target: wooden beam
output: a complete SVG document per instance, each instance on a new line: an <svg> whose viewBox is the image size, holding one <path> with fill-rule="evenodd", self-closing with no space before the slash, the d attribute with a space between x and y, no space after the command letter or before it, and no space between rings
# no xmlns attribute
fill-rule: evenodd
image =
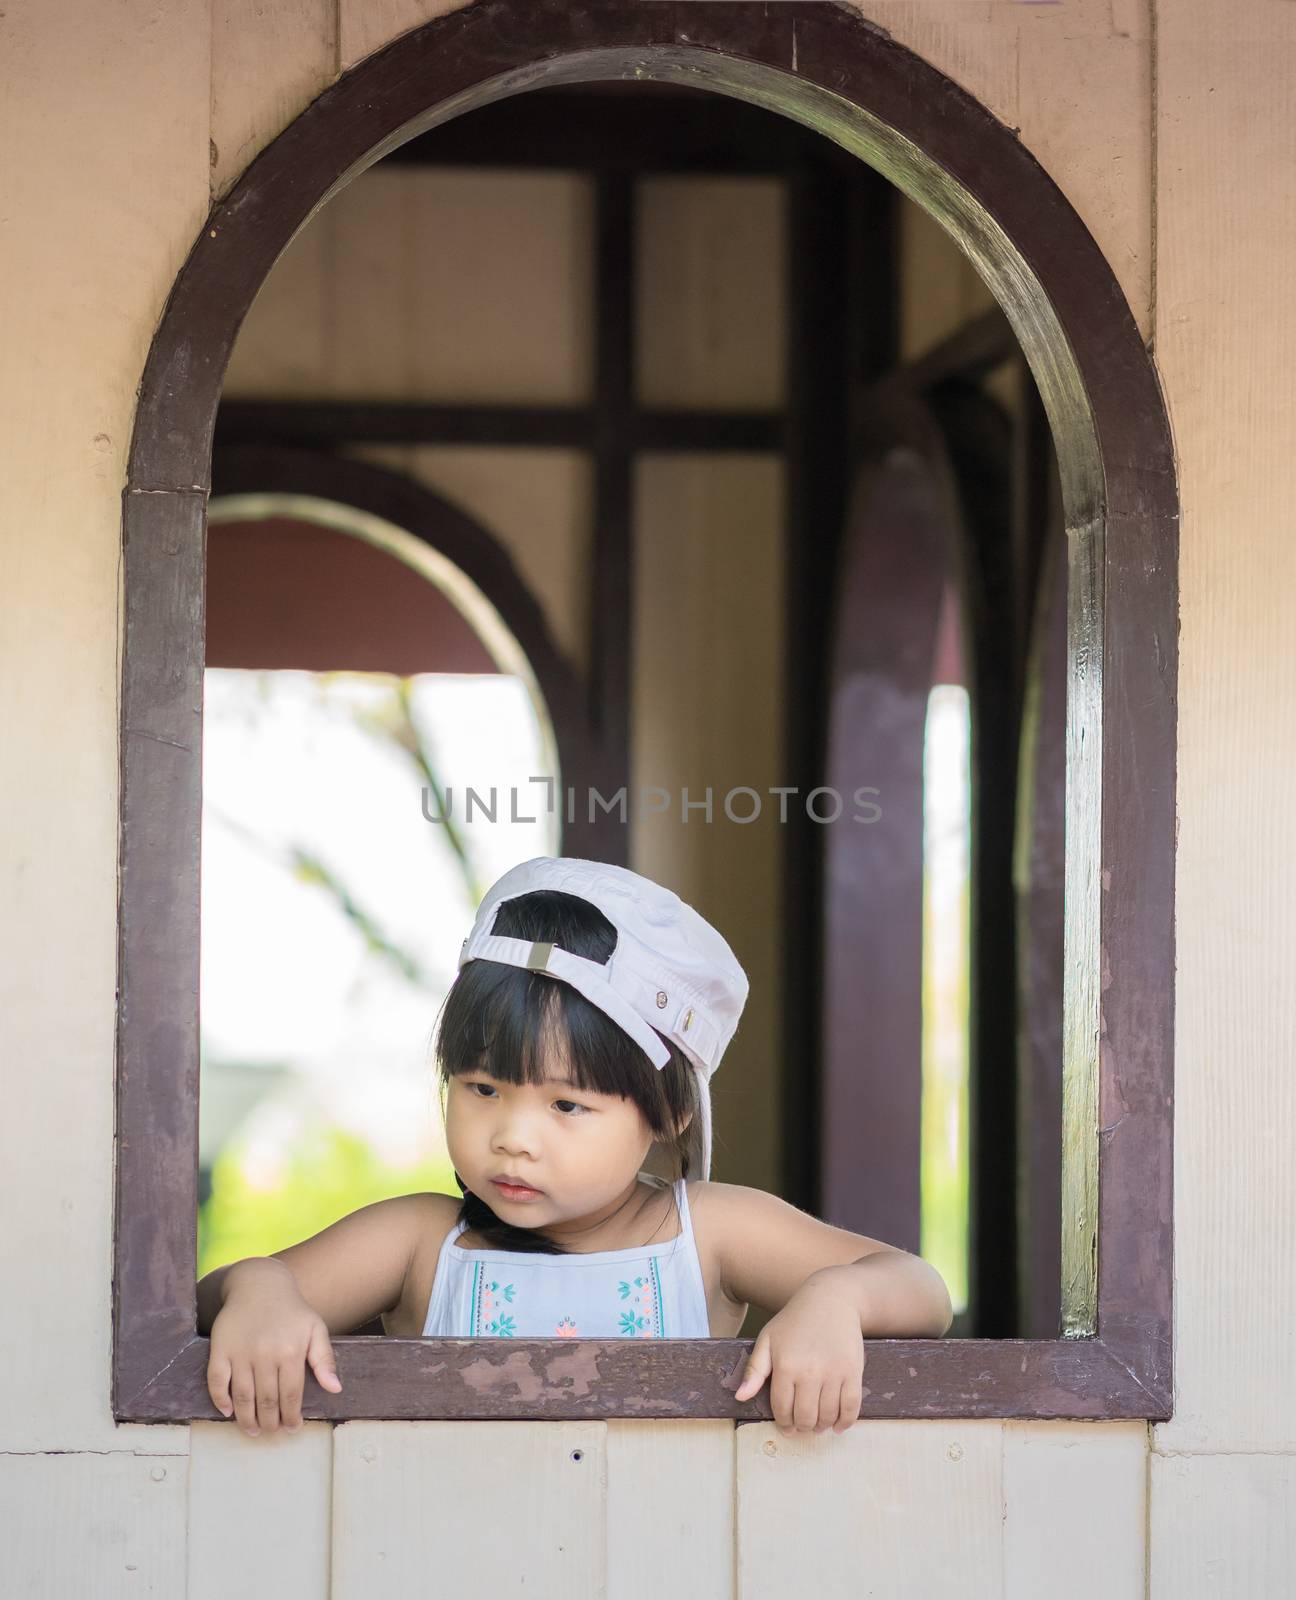
<svg viewBox="0 0 1296 1600"><path fill-rule="evenodd" d="M330 449L346 443L494 445L594 449L599 428L596 406L458 405L453 403L255 400L234 398L222 401L217 415L216 438L218 446L289 446ZM638 410L625 417L625 438L633 451L772 451L781 448L783 422L779 412Z"/></svg>
<svg viewBox="0 0 1296 1600"><path fill-rule="evenodd" d="M840 173L816 163L806 163L790 178L788 200L786 499L786 597L785 784L796 785L802 798L825 782L828 686L826 639L830 634L835 563L845 517L848 468L848 317L846 183ZM810 818L803 798L790 808L783 828L783 1060L789 1064L783 1086L783 1195L795 1205L822 1215L820 1150L822 1033L823 827Z"/></svg>
<svg viewBox="0 0 1296 1600"><path fill-rule="evenodd" d="M595 227L596 345L595 351L593 563L588 592L590 653L589 720L598 753L599 789L605 801L629 780L631 667L633 655L633 455L629 429L634 407L635 248L633 179L626 173L605 172L596 177ZM610 812L599 821L600 859L628 866L629 826Z"/></svg>

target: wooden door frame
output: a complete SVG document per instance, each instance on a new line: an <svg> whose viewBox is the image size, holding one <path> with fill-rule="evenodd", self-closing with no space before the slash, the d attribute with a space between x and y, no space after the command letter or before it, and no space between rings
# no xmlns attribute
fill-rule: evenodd
<svg viewBox="0 0 1296 1600"><path fill-rule="evenodd" d="M199 840L205 514L214 421L228 353L249 305L284 246L334 192L407 139L468 109L542 85L634 78L691 85L767 107L819 131L878 170L938 219L974 261L1010 320L1035 376L1057 445L1069 545L1068 680L1065 1310L1060 1340L867 1340L864 1416L1168 1417L1171 1413L1172 1144L1178 497L1171 436L1157 375L1114 274L1076 212L1019 139L964 90L844 5L785 0L709 6L579 0L482 0L397 39L338 79L263 152L209 216L168 300L144 370L123 503L124 570L113 1408L120 1421L216 1420L205 1383L208 1341L195 1333L195 1253ZM751 1341L445 1341L338 1338L345 1395L327 1396L307 1379L306 1417L769 1417L768 1391L737 1405L732 1392Z"/></svg>

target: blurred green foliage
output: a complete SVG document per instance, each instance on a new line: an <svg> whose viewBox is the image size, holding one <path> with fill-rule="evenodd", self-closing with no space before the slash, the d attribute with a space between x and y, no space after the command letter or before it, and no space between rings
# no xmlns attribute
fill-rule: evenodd
<svg viewBox="0 0 1296 1600"><path fill-rule="evenodd" d="M306 1127L284 1152L273 1184L266 1186L249 1178L246 1142L234 1137L221 1149L212 1169L212 1191L198 1214L198 1276L229 1262L251 1256L264 1256L296 1244L367 1204L401 1194L430 1191L460 1194L448 1156L441 1154L409 1167L395 1167L382 1160L372 1146L360 1136L321 1118Z"/></svg>

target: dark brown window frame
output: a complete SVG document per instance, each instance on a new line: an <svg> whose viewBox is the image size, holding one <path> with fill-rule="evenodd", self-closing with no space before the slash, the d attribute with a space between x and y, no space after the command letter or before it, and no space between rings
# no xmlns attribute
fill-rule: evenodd
<svg viewBox="0 0 1296 1600"><path fill-rule="evenodd" d="M708 89L785 114L852 150L941 220L993 287L1031 366L1056 439L1069 543L1068 783L1064 1337L1056 1340L866 1340L864 1417L1167 1418L1171 1413L1173 918L1178 499L1169 425L1155 370L1111 270L1075 211L1017 138L955 84L843 6L788 0L718 5L482 0L401 38L342 77L265 150L208 218L166 305L145 369L123 502L124 575L113 1407L119 1421L216 1420L205 1386L208 1340L197 1335L194 1291L198 1048L198 896L205 529L213 427L225 364L244 313L280 251L333 191L409 138L477 105L544 85L636 78ZM731 1394L751 1341L479 1341L337 1338L344 1396L329 1397L308 1381L308 1418L768 1418L768 1395L738 1405Z"/></svg>

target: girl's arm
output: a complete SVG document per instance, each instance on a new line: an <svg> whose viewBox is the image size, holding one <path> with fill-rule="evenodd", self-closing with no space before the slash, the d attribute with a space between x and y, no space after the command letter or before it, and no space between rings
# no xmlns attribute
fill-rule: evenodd
<svg viewBox="0 0 1296 1600"><path fill-rule="evenodd" d="M725 1290L738 1302L748 1301L776 1314L759 1334L736 1398L751 1398L769 1375L774 1417L784 1431L842 1431L857 1420L862 1393L863 1339L867 1337L940 1337L953 1320L950 1298L941 1275L924 1259L876 1240L824 1223L774 1195L741 1185L707 1184L704 1199Z"/></svg>
<svg viewBox="0 0 1296 1600"><path fill-rule="evenodd" d="M324 1321L330 1333L347 1333L397 1305L418 1239L449 1207L457 1210L457 1202L449 1195L427 1193L402 1196L373 1203L335 1222L308 1239L263 1258L254 1256L214 1270L198 1282L199 1333L208 1332L218 1310L244 1282L276 1275L265 1263L276 1262L287 1270L287 1280Z"/></svg>
<svg viewBox="0 0 1296 1600"><path fill-rule="evenodd" d="M272 1282L276 1277L283 1283L293 1283L291 1272L286 1266L272 1258L251 1257L227 1264L208 1273L197 1282L197 1333L209 1337L212 1325L236 1282L246 1283L255 1273Z"/></svg>
<svg viewBox="0 0 1296 1600"><path fill-rule="evenodd" d="M207 1378L213 1405L226 1416L233 1412L248 1435L300 1427L305 1368L309 1364L321 1386L338 1393L341 1388L328 1335L351 1330L398 1304L415 1251L425 1228L447 1222L458 1203L449 1195L420 1194L379 1201L337 1221L308 1240L264 1258L245 1258L206 1275L197 1287L199 1333L211 1331Z"/></svg>
<svg viewBox="0 0 1296 1600"><path fill-rule="evenodd" d="M862 1334L867 1337L940 1337L952 1323L952 1304L939 1272L922 1258L875 1239L832 1226L796 1208L777 1196L745 1186L709 1183L705 1199L710 1227L716 1243L723 1284L734 1301L749 1302L769 1311L779 1312L812 1277L834 1282L859 1309Z"/></svg>

